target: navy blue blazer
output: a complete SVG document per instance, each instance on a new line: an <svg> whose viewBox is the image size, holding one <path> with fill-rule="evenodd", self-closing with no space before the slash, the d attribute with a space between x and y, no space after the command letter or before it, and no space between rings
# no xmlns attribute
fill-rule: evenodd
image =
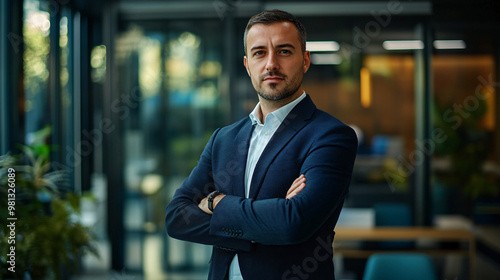
<svg viewBox="0 0 500 280"><path fill-rule="evenodd" d="M286 117L264 150L255 168L250 188L249 199L244 198L244 176L249 142L253 129L250 119L246 118L229 126L216 130L207 144L196 167L175 194L166 211L166 229L171 237L187 241L213 245L209 279L222 280L227 278L228 267L237 252L242 274L245 280L307 279L312 280L334 279L332 244L335 226L348 190L357 148L357 139L353 130L335 118L316 108L308 95ZM200 201L215 189L227 195L217 205L212 215L208 215L197 207ZM306 187L292 199L285 199L287 191L295 179L305 173Z"/></svg>

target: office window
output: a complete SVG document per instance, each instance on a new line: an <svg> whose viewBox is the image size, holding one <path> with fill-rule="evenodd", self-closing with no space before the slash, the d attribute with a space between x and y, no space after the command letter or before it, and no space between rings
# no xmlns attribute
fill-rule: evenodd
<svg viewBox="0 0 500 280"><path fill-rule="evenodd" d="M24 44L23 67L24 76L23 80L24 90L24 98L23 102L25 121L24 119L26 133L25 142L30 144L33 133L50 123L49 122L47 111L49 98L48 90L49 76L49 70L48 61L50 49L50 13L40 9L40 1L34 0L24 0L24 7L23 36Z"/></svg>
<svg viewBox="0 0 500 280"><path fill-rule="evenodd" d="M75 107L73 87L73 61L72 42L71 38L73 38L71 20L72 22L71 11L67 8L63 8L60 10L61 16L59 23L59 63L59 88L60 92L59 96L60 100L60 118L61 124L60 129L62 153L66 155L70 154L74 152L74 129L78 129L74 122L74 117ZM73 168L75 165L70 162L66 156L62 160L69 167Z"/></svg>

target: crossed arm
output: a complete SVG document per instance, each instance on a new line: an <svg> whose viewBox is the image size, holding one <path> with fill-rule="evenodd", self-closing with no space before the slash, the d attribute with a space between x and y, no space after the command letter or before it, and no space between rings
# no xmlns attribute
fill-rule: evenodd
<svg viewBox="0 0 500 280"><path fill-rule="evenodd" d="M290 199L296 195L303 189L305 188L306 184L305 185L306 179L305 177L302 173L302 175L295 179L291 186L288 190L287 192L286 199ZM208 196L204 198L203 198L198 205L199 208L204 212L210 215L212 215L212 211L208 208ZM213 205L213 209L216 209L215 208L220 201L225 197L225 194L219 194L214 198Z"/></svg>
<svg viewBox="0 0 500 280"><path fill-rule="evenodd" d="M209 245L215 245L215 246L232 250L245 251L251 251L251 241L238 238L226 236L214 235L210 234L210 226L212 213L208 208L206 196L197 205L192 203L192 198L197 196L195 192L185 192L179 189L176 193L177 198L175 202L168 205L166 218L167 230L170 236L183 240ZM301 175L293 182L287 193L286 198L288 200L296 195L305 188L306 175ZM219 202L227 195L220 195L216 197L214 209Z"/></svg>
<svg viewBox="0 0 500 280"><path fill-rule="evenodd" d="M292 183L285 197L256 200L228 194L216 196L214 203L214 212L209 211L206 199L208 191L216 189L213 185L211 174L212 166L212 151L214 136L210 140L197 166L176 192L166 211L166 225L168 234L172 237L187 241L239 250L249 250L252 242L270 245L283 245L300 243L307 239L319 229L342 204L349 184L357 146L355 135L350 129L340 127L340 132L336 129L326 130L320 137L316 137L300 167L301 176ZM307 189L305 186L307 176Z"/></svg>

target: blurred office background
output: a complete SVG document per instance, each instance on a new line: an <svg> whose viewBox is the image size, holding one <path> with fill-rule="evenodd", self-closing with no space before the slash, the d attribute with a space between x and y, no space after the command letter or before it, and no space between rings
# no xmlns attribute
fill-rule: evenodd
<svg viewBox="0 0 500 280"><path fill-rule="evenodd" d="M478 279L499 279L500 271L500 163L500 3L494 0L378 1L297 1L209 0L205 1L69 0L1 0L0 154L16 151L18 143L29 145L38 131L48 125L53 129L48 144L59 147L51 152L52 165L69 172L71 189L77 193L90 192L96 199L82 206L83 221L96 233L100 258L84 257L81 261L82 271L73 279L206 279L211 247L174 240L166 235L164 227L164 210L172 195L195 165L208 138L215 129L245 117L256 104L257 98L243 65L243 31L249 17L265 9L279 8L295 14L307 27L312 66L304 79L305 90L320 108L356 129L360 144L350 191L338 226L368 228L385 225L376 221L376 210L384 206L397 207L388 213L406 213L399 226L463 228L473 234L476 241L476 275ZM435 256L435 262L442 279L469 279L468 256ZM339 279L362 279L365 258L335 259Z"/></svg>

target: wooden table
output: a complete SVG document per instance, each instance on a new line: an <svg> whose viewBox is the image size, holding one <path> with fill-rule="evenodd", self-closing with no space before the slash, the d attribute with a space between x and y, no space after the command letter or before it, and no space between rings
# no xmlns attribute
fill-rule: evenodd
<svg viewBox="0 0 500 280"><path fill-rule="evenodd" d="M334 248L335 252L340 254L345 257L350 258L365 258L374 253L391 251L404 252L416 252L425 253L430 255L457 254L461 254L468 255L470 268L470 279L474 279L475 273L475 266L476 248L475 237L470 231L462 229L445 229L430 227L385 227L363 228L351 228L339 227L335 229ZM456 250L428 249L386 250L381 249L377 250L367 250L343 248L342 241L416 241L418 240L428 240L444 242L451 242L468 243L467 250L460 249Z"/></svg>

